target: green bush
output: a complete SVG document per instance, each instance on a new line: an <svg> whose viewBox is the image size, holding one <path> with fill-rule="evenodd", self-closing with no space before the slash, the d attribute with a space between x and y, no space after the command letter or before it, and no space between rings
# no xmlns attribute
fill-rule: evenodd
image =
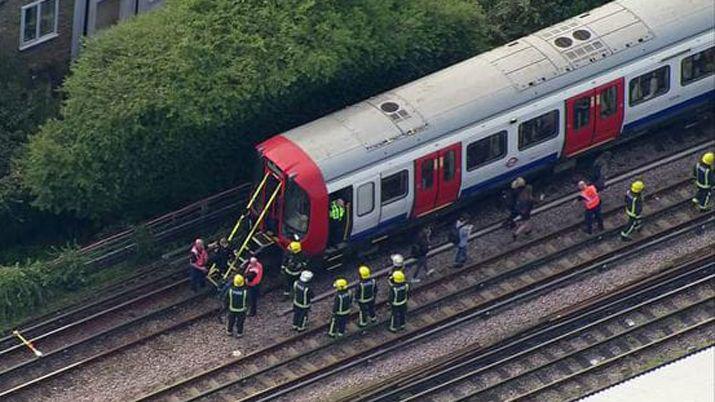
<svg viewBox="0 0 715 402"><path fill-rule="evenodd" d="M248 161L254 142L397 84L410 80L461 59L485 46L481 9L471 0L397 0L327 1L300 0L282 1L237 1L177 0L168 2L164 8L119 25L89 41L63 88L66 98L61 110L61 118L48 122L32 140L27 155L23 160L23 176L41 208L57 212L66 211L93 218L140 217L200 197L243 180L252 167Z"/></svg>
<svg viewBox="0 0 715 402"><path fill-rule="evenodd" d="M88 269L85 258L81 256L76 248L66 248L56 255L57 259L52 262L35 261L9 266L0 266L0 327L4 327L7 322L30 314L57 295L64 292L77 290L85 284Z"/></svg>

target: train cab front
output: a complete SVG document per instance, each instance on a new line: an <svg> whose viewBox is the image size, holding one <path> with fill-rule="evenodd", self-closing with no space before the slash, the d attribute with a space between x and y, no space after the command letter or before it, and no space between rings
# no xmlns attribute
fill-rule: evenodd
<svg viewBox="0 0 715 402"><path fill-rule="evenodd" d="M324 251L327 240L327 220L325 216L328 203L328 196L321 172L317 166L302 149L286 138L279 135L259 144L257 148L259 159L257 166L258 170L254 180L254 201L251 205L252 220L257 223L262 230L274 238L283 247L295 239L299 240L305 253L311 256L318 256Z"/></svg>

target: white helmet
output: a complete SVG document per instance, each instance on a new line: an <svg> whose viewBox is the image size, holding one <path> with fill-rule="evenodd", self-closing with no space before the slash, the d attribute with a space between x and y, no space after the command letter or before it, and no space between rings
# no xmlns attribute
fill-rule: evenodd
<svg viewBox="0 0 715 402"><path fill-rule="evenodd" d="M302 271L299 278L301 282L308 282L313 278L313 274L311 271L305 270L306 271Z"/></svg>
<svg viewBox="0 0 715 402"><path fill-rule="evenodd" d="M392 264L397 267L399 267L403 266L404 262L404 257L400 254L394 254L390 256L392 263Z"/></svg>

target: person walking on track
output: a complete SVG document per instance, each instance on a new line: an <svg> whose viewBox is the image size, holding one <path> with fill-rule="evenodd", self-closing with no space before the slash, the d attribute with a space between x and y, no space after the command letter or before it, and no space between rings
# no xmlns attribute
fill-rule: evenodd
<svg viewBox="0 0 715 402"><path fill-rule="evenodd" d="M331 337L344 337L348 317L351 311L352 300L352 296L348 288L348 284L347 280L343 278L340 278L335 281L333 285L336 290L336 292L328 334Z"/></svg>
<svg viewBox="0 0 715 402"><path fill-rule="evenodd" d="M584 202L585 214L585 224L586 226L585 231L590 235L593 231L593 222L595 221L599 230L604 230L604 226L601 211L601 202L596 186L587 184L584 180L578 183L578 188L580 192L579 197Z"/></svg>
<svg viewBox="0 0 715 402"><path fill-rule="evenodd" d="M243 337L244 323L246 316L248 293L245 284L244 276L238 274L234 276L233 284L227 284L227 287L225 291L225 303L228 316L226 331L229 336L234 336L233 330L236 330L235 337Z"/></svg>
<svg viewBox="0 0 715 402"><path fill-rule="evenodd" d="M260 294L260 286L263 275L263 267L256 257L251 257L248 262L245 269L244 274L247 280L248 290L248 299L250 306L250 310L248 316L255 316L257 308L258 301Z"/></svg>
<svg viewBox="0 0 715 402"><path fill-rule="evenodd" d="M311 307L313 292L309 284L313 277L313 272L305 270L299 275L299 280L294 282L293 289L293 329L299 332L303 331L307 328L308 314Z"/></svg>
<svg viewBox="0 0 715 402"><path fill-rule="evenodd" d="M404 328L406 323L407 303L409 295L409 284L405 282L405 274L401 271L395 271L392 275L390 281L390 288L389 301L391 308L391 315L389 329L392 332L402 331Z"/></svg>
<svg viewBox="0 0 715 402"><path fill-rule="evenodd" d="M377 286L375 278L371 278L371 272L368 266L363 265L359 267L360 281L358 285L356 297L359 309L359 315L358 326L362 328L366 327L368 324L368 319L370 323L375 323L377 320L375 312L375 302L377 291Z"/></svg>
<svg viewBox="0 0 715 402"><path fill-rule="evenodd" d="M631 235L634 230L640 227L642 220L642 212L643 206L642 193L645 187L644 183L639 180L632 182L630 189L627 192L625 198L625 209L628 220L626 227L620 232L621 239L625 241L631 240Z"/></svg>
<svg viewBox="0 0 715 402"><path fill-rule="evenodd" d="M429 250L432 230L428 225L420 230L416 242L413 246L413 254L416 259L415 269L411 280L416 283L421 281L420 277L420 273L424 271L427 276L431 275L434 271L433 269L428 269L427 264L427 257Z"/></svg>
<svg viewBox="0 0 715 402"><path fill-rule="evenodd" d="M284 296L290 296L290 293L293 287L294 282L299 278L301 272L306 269L307 263L304 255L302 251L302 247L300 241L295 241L290 242L284 254L281 269L284 279L284 290L283 292Z"/></svg>
<svg viewBox="0 0 715 402"><path fill-rule="evenodd" d="M707 152L702 157L700 161L694 166L694 174L696 182L697 191L695 196L692 200L698 209L702 211L707 211L710 207L710 202L712 194L713 185L715 181L714 173L715 155L713 152Z"/></svg>

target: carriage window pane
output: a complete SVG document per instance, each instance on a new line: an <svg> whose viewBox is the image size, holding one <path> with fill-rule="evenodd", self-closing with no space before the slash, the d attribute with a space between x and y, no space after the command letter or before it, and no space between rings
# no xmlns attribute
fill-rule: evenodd
<svg viewBox="0 0 715 402"><path fill-rule="evenodd" d="M443 181L450 181L454 178L455 174L456 163L455 151L450 149L443 158Z"/></svg>
<svg viewBox="0 0 715 402"><path fill-rule="evenodd" d="M306 235L308 231L310 212L310 200L306 192L297 184L292 180L288 180L285 192L284 217L283 234L287 237L291 237L295 235L302 237Z"/></svg>
<svg viewBox="0 0 715 402"><path fill-rule="evenodd" d="M612 86L599 94L600 112L600 118L606 118L615 114L617 111L618 104L617 99L617 86Z"/></svg>
<svg viewBox="0 0 715 402"><path fill-rule="evenodd" d="M472 143L467 146L467 160L466 162L467 170L470 171L485 165L491 162L502 158L506 155L507 147L507 131L504 130L485 138Z"/></svg>
<svg viewBox="0 0 715 402"><path fill-rule="evenodd" d="M421 189L427 189L432 188L434 181L434 159L430 159L421 162L421 167L420 171L421 179Z"/></svg>
<svg viewBox="0 0 715 402"><path fill-rule="evenodd" d="M537 117L520 124L519 129L519 150L522 150L531 147L555 137L558 135L559 115L559 110L554 110L550 112Z"/></svg>
<svg viewBox="0 0 715 402"><path fill-rule="evenodd" d="M715 70L715 47L711 47L711 48L688 57L684 58L681 64L681 85L686 85L712 75Z"/></svg>
<svg viewBox="0 0 715 402"><path fill-rule="evenodd" d="M374 185L371 181L371 183L366 183L358 187L357 194L357 216L363 216L373 211L374 207Z"/></svg>
<svg viewBox="0 0 715 402"><path fill-rule="evenodd" d="M629 105L632 106L649 100L668 92L669 88L670 70L670 66L665 66L632 79L629 84L629 90L630 96Z"/></svg>
<svg viewBox="0 0 715 402"><path fill-rule="evenodd" d="M573 110L573 129L577 130L588 125L590 121L591 103L591 97L585 97L578 100L574 103Z"/></svg>
<svg viewBox="0 0 715 402"><path fill-rule="evenodd" d="M385 177L381 181L381 205L385 205L393 202L405 197L408 192L408 172L406 169L395 174Z"/></svg>

